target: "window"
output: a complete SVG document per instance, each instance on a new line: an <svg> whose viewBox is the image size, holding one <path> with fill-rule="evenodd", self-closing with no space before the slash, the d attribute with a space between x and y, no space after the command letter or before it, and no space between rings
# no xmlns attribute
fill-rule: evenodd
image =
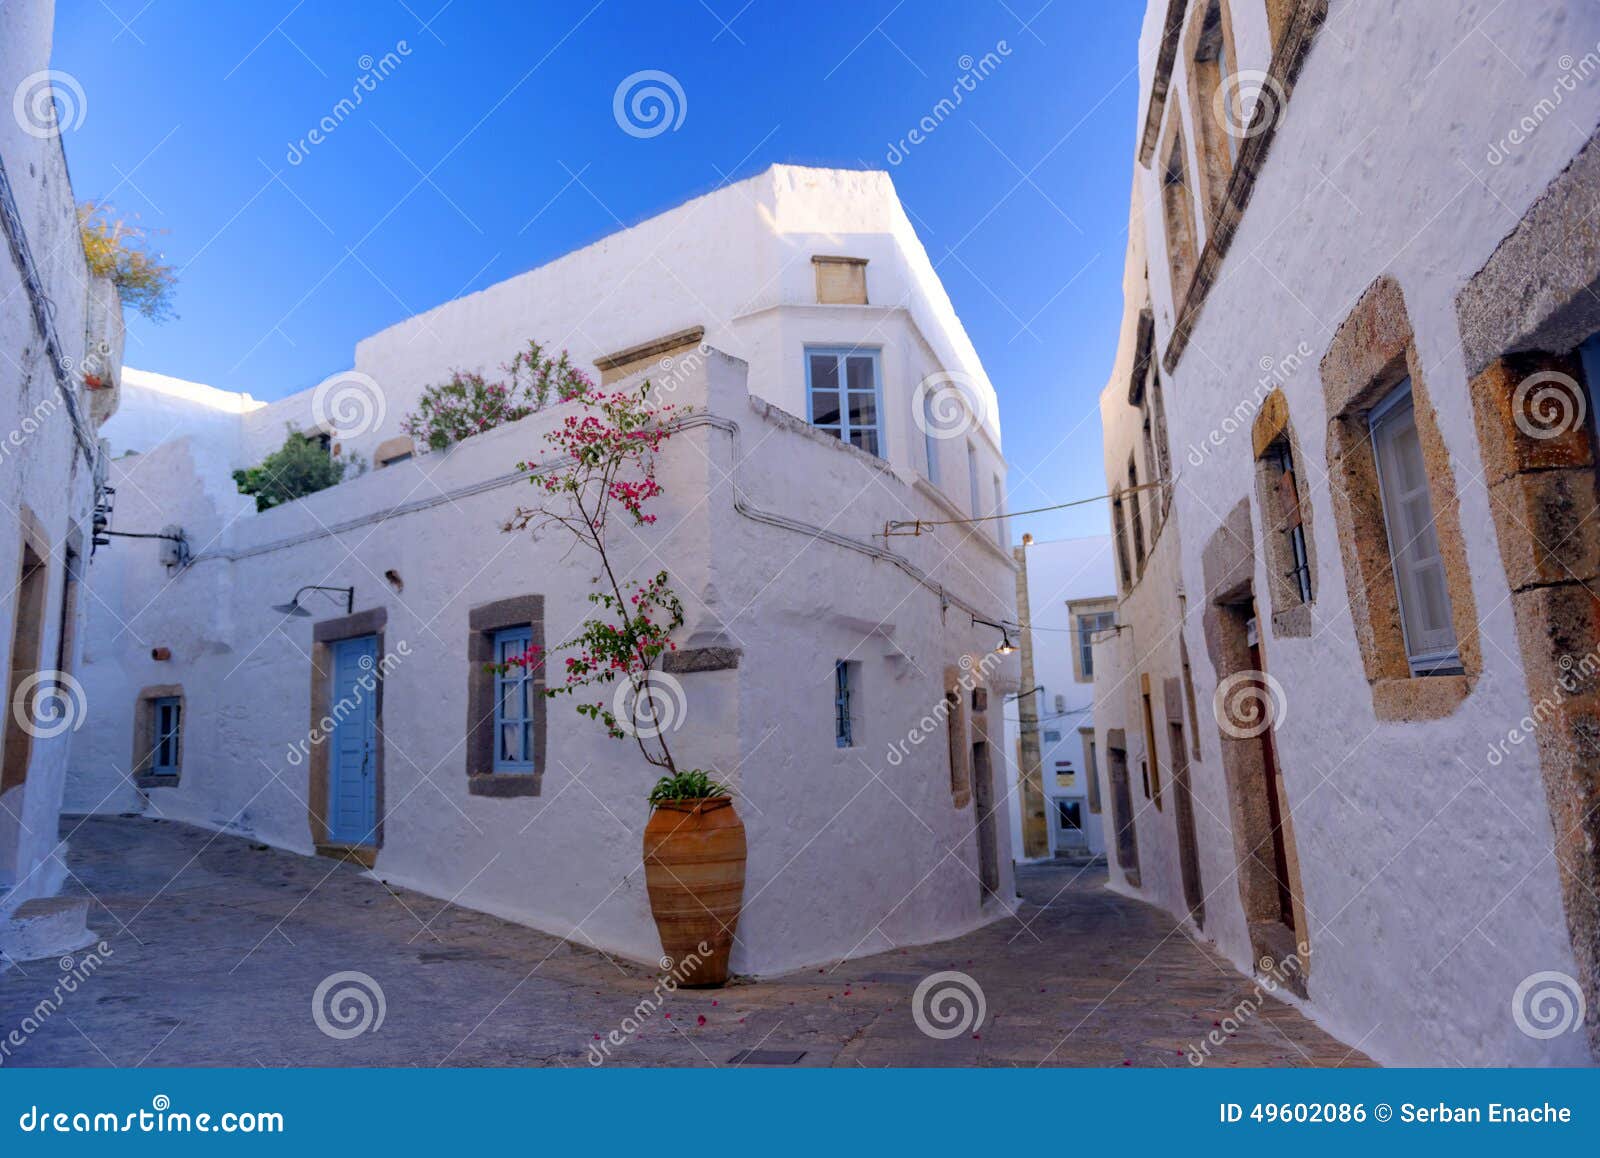
<svg viewBox="0 0 1600 1158"><path fill-rule="evenodd" d="M1147 798L1151 799L1159 810L1162 806L1161 783L1158 753L1155 744L1155 730L1150 682L1148 673L1141 673L1141 697L1143 724L1146 750L1143 763L1144 781L1144 791Z"/></svg>
<svg viewBox="0 0 1600 1158"><path fill-rule="evenodd" d="M847 748L854 746L854 734L853 675L859 664L841 660L835 663L835 719L836 747Z"/></svg>
<svg viewBox="0 0 1600 1158"><path fill-rule="evenodd" d="M1079 666L1084 681L1093 679L1093 641L1096 634L1115 625L1115 612L1099 612L1078 615Z"/></svg>
<svg viewBox="0 0 1600 1158"><path fill-rule="evenodd" d="M495 674L494 722L495 726L494 772L528 775L534 772L533 699L535 692L531 673L526 666L512 666L504 672ZM528 651L532 643L531 628L515 627L495 631L493 639L494 663L504 664Z"/></svg>
<svg viewBox="0 0 1600 1158"><path fill-rule="evenodd" d="M1184 160L1184 142L1174 106L1169 144L1164 154L1161 171L1161 194L1172 297L1175 309L1181 309L1196 263L1197 245L1193 203Z"/></svg>
<svg viewBox="0 0 1600 1158"><path fill-rule="evenodd" d="M1058 828L1064 832L1081 830L1082 826L1081 815L1081 802L1074 800L1057 800L1057 816Z"/></svg>
<svg viewBox="0 0 1600 1158"><path fill-rule="evenodd" d="M148 701L152 715L151 727L152 743L150 762L147 772L151 775L177 776L180 770L181 702L177 697L166 696Z"/></svg>
<svg viewBox="0 0 1600 1158"><path fill-rule="evenodd" d="M1123 501L1119 493L1112 501L1112 509L1115 543L1119 572L1124 590L1131 586L1132 582L1126 539L1126 531Z"/></svg>
<svg viewBox="0 0 1600 1158"><path fill-rule="evenodd" d="M808 348L806 354L809 418L812 425L875 456L882 456L878 356L876 351L853 348Z"/></svg>
<svg viewBox="0 0 1600 1158"><path fill-rule="evenodd" d="M1287 554L1285 560L1289 565L1290 589L1297 593L1301 603L1309 603L1312 597L1306 540L1297 489L1297 480L1290 444L1285 439L1269 451L1268 460L1276 472L1276 489L1280 516L1278 533L1284 535L1287 542Z"/></svg>
<svg viewBox="0 0 1600 1158"><path fill-rule="evenodd" d="M1207 0L1197 6L1188 36L1190 102L1206 208L1212 218L1219 212L1237 156L1240 139L1248 130L1247 120L1255 109L1239 85L1228 84L1234 63L1230 60L1231 38L1226 0Z"/></svg>
<svg viewBox="0 0 1600 1158"><path fill-rule="evenodd" d="M1128 502L1131 519L1131 531L1136 568L1141 575L1145 563L1146 553L1141 496L1136 456L1130 455L1127 471L1127 481L1130 491Z"/></svg>
<svg viewBox="0 0 1600 1158"><path fill-rule="evenodd" d="M1049 744L1058 743L1061 739L1061 732L1054 730L1045 730L1043 733L1043 741Z"/></svg>
<svg viewBox="0 0 1600 1158"><path fill-rule="evenodd" d="M927 467L926 478L936 486L940 485L940 478L938 448L941 440L934 433L939 430L934 412L933 391L924 391L922 403L925 452Z"/></svg>
<svg viewBox="0 0 1600 1158"><path fill-rule="evenodd" d="M970 508L972 517L976 518L981 515L979 498L977 458L974 446L969 443L967 447L967 458L969 478L969 488Z"/></svg>
<svg viewBox="0 0 1600 1158"><path fill-rule="evenodd" d="M1408 661L1413 675L1456 674L1461 672L1449 593L1435 525L1427 475L1417 431L1409 377L1372 410L1369 421Z"/></svg>
<svg viewBox="0 0 1600 1158"><path fill-rule="evenodd" d="M999 475L995 474L992 479L994 498L994 507L992 513L995 517L993 525L997 544L1003 549L1007 548L1006 529L1006 521L1004 517L1004 498L1003 485Z"/></svg>

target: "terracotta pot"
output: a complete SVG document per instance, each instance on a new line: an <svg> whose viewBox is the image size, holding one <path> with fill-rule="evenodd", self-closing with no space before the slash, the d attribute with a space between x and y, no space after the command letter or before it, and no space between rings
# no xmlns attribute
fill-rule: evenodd
<svg viewBox="0 0 1600 1158"><path fill-rule="evenodd" d="M718 987L727 981L730 955L743 896L747 847L744 828L729 798L669 800L657 803L645 830L643 844L646 881L653 914L665 954L673 960L667 968L684 988Z"/></svg>

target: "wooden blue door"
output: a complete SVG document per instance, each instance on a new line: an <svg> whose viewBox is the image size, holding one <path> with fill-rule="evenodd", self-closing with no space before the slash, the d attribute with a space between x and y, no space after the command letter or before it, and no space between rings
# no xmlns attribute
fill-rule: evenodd
<svg viewBox="0 0 1600 1158"><path fill-rule="evenodd" d="M377 809L377 637L365 636L336 641L333 645L333 675L330 711L336 721L331 739L329 779L329 840L337 844L371 845L376 843Z"/></svg>

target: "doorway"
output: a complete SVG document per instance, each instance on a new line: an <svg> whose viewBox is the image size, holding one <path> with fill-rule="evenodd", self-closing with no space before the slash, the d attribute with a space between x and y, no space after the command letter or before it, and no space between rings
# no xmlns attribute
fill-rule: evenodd
<svg viewBox="0 0 1600 1158"><path fill-rule="evenodd" d="M1169 720L1169 743L1182 885L1188 910L1197 927L1204 929L1204 894L1198 860L1197 838L1187 750L1185 746L1182 723Z"/></svg>
<svg viewBox="0 0 1600 1158"><path fill-rule="evenodd" d="M332 645L333 670L332 693L334 728L330 738L328 839L335 844L361 846L374 845L377 822L376 716L378 637L369 635L335 641Z"/></svg>
<svg viewBox="0 0 1600 1158"><path fill-rule="evenodd" d="M980 905L998 893L1000 883L991 758L987 741L979 740L972 745L973 785L979 849L980 889Z"/></svg>
<svg viewBox="0 0 1600 1158"><path fill-rule="evenodd" d="M1127 883L1140 888L1141 879L1136 835L1124 732L1119 729L1110 729L1107 734L1107 763L1111 786L1113 822L1117 849L1117 859Z"/></svg>

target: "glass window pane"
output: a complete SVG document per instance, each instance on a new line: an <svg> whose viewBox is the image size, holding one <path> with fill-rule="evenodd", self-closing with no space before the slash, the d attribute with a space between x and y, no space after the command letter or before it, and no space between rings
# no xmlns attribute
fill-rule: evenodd
<svg viewBox="0 0 1600 1158"><path fill-rule="evenodd" d="M841 409L839 395L835 393L824 394L814 392L812 396L812 422L818 426L837 425L841 422Z"/></svg>
<svg viewBox="0 0 1600 1158"><path fill-rule="evenodd" d="M850 441L853 445L875 456L879 454L879 446L877 432L872 429L860 429L851 431Z"/></svg>
<svg viewBox="0 0 1600 1158"><path fill-rule="evenodd" d="M824 426L820 425L816 428L824 433L831 435L837 438L843 438L840 426Z"/></svg>
<svg viewBox="0 0 1600 1158"><path fill-rule="evenodd" d="M853 391L870 391L875 390L874 360L871 356L861 355L851 355L846 358L847 387Z"/></svg>
<svg viewBox="0 0 1600 1158"><path fill-rule="evenodd" d="M500 748L498 759L507 762L519 762L522 760L520 742L523 727L519 724L502 724L500 728Z"/></svg>
<svg viewBox="0 0 1600 1158"><path fill-rule="evenodd" d="M533 682L529 677L520 681L521 691L521 714L524 719L528 719L532 717L533 689Z"/></svg>
<svg viewBox="0 0 1600 1158"><path fill-rule="evenodd" d="M874 394L849 393L849 421L852 426L875 426L877 422L876 399Z"/></svg>
<svg viewBox="0 0 1600 1158"><path fill-rule="evenodd" d="M837 391L839 387L838 361L835 355L827 354L811 354L810 359L810 386L815 391Z"/></svg>

